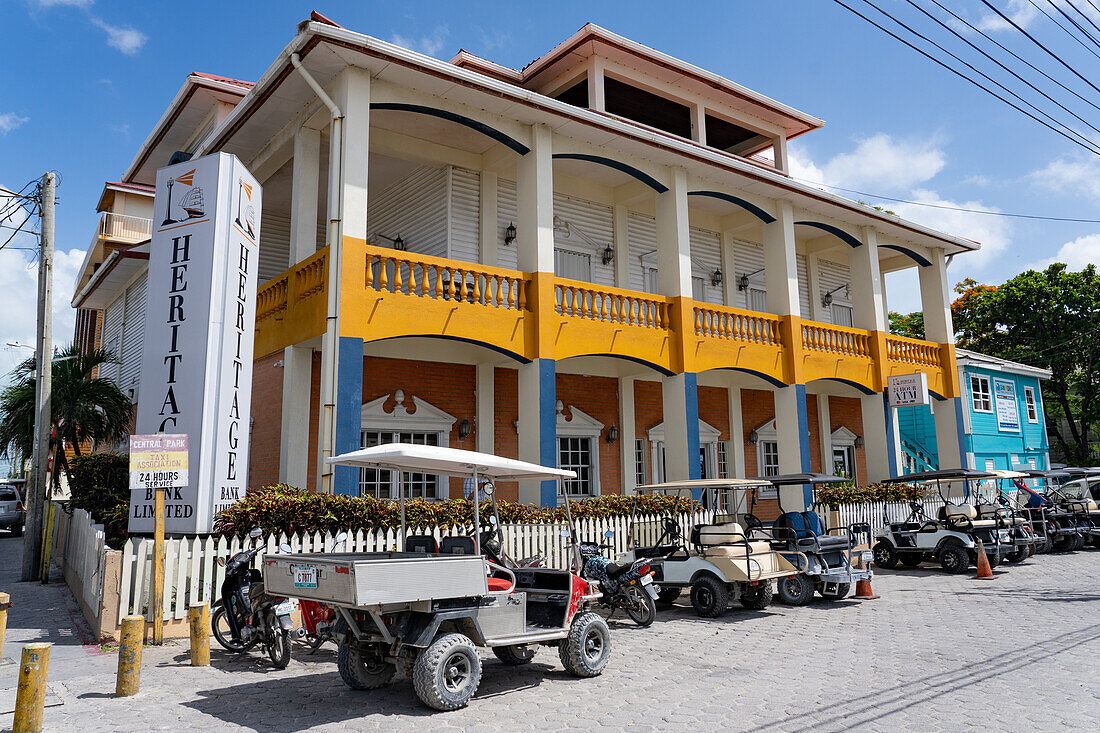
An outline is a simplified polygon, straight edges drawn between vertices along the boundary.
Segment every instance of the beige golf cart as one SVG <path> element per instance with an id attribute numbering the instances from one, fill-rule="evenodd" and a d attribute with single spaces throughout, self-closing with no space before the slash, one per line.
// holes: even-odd
<path id="1" fill-rule="evenodd" d="M 621 562 L 647 558 L 662 589 L 658 600 L 669 604 L 686 588 L 690 589 L 692 606 L 701 617 L 717 617 L 723 614 L 731 601 L 736 600 L 747 609 L 760 610 L 770 605 L 777 580 L 798 573 L 798 568 L 773 549 L 768 541 L 751 541 L 742 525 L 734 520 L 745 512 L 747 492 L 772 486 L 765 480 L 727 479 L 702 479 L 642 486 L 637 489 L 639 496 L 658 494 L 676 496 L 676 508 L 690 509 L 692 498 L 706 496 L 705 504 L 717 510 L 712 523 L 683 527 L 679 518 L 647 519 L 639 516 L 637 500 L 631 519 L 628 551 L 617 559 Z"/>

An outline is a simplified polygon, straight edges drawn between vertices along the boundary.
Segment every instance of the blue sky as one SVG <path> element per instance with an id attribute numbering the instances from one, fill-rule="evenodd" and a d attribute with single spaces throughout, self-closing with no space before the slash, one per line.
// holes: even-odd
<path id="1" fill-rule="evenodd" d="M 826 127 L 792 143 L 795 176 L 889 196 L 995 210 L 1100 219 L 1100 160 L 933 64 L 828 0 L 740 0 L 733 2 L 518 3 L 214 2 L 203 0 L 170 3 L 111 0 L 0 0 L 0 23 L 5 30 L 5 72 L 0 79 L 0 185 L 17 189 L 49 168 L 63 174 L 58 213 L 58 300 L 65 304 L 71 294 L 71 280 L 93 232 L 95 205 L 104 180 L 117 179 L 191 70 L 256 80 L 295 33 L 295 25 L 315 9 L 348 27 L 448 60 L 459 47 L 513 67 L 523 66 L 590 21 L 726 77 L 826 120 Z M 1100 225 L 1029 222 L 888 203 L 886 207 L 915 220 L 984 243 L 984 252 L 957 258 L 950 271 L 953 281 L 968 276 L 994 283 L 1057 257 L 1077 267 L 1100 258 Z M 31 340 L 34 326 L 34 271 L 27 251 L 0 251 L 0 373 L 8 371 L 17 354 L 1 345 L 10 339 Z M 1100 62 L 1021 0 L 995 1 L 1087 76 L 1100 79 Z M 1015 32 L 1001 27 L 978 0 L 940 0 L 1082 94 L 1089 90 Z M 890 305 L 904 309 L 918 306 L 914 277 L 889 282 Z M 927 29 L 932 25 L 902 0 L 881 0 L 882 7 Z M 58 307 L 58 342 L 71 335 L 72 315 Z M 1100 119 L 1097 110 L 1078 104 L 1074 109 L 1091 121 Z"/>

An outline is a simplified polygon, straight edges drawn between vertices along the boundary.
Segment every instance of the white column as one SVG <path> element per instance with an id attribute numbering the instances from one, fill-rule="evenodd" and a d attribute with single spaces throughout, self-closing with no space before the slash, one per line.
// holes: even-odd
<path id="1" fill-rule="evenodd" d="M 867 468 L 866 482 L 872 483 L 901 474 L 901 452 L 897 411 L 886 404 L 883 394 L 861 396 L 861 408 L 864 444 L 864 452 Z"/>
<path id="2" fill-rule="evenodd" d="M 861 231 L 862 247 L 849 249 L 850 263 L 850 282 L 852 294 L 853 314 L 853 326 L 858 328 L 876 331 L 890 331 L 885 316 L 885 294 L 883 289 L 881 272 L 879 264 L 877 232 L 869 227 L 863 227 Z"/>
<path id="3" fill-rule="evenodd" d="M 808 458 L 808 427 L 804 385 L 791 385 L 774 391 L 777 439 L 779 454 L 779 472 L 783 474 L 808 472 L 810 468 Z M 802 485 L 780 487 L 783 508 L 787 511 L 801 511 L 809 506 Z"/>
<path id="4" fill-rule="evenodd" d="M 662 398 L 665 435 L 665 481 L 673 481 L 699 478 L 699 457 L 698 412 L 696 392 L 696 375 L 689 373 L 670 376 L 662 378 Z"/>
<path id="5" fill-rule="evenodd" d="M 369 145 L 370 93 L 370 74 L 364 69 L 349 65 L 337 80 L 334 99 L 344 113 L 341 172 L 343 184 L 342 189 L 342 235 L 366 240 L 368 151 Z"/>
<path id="6" fill-rule="evenodd" d="M 939 343 L 953 343 L 954 339 L 945 256 L 942 249 L 937 248 L 930 251 L 931 265 L 918 268 L 920 288 L 927 340 Z"/>
<path id="7" fill-rule="evenodd" d="M 809 318 L 818 322 L 825 322 L 829 320 L 822 302 L 823 292 L 820 281 L 820 261 L 816 255 L 810 254 L 807 258 L 807 272 L 810 306 Z"/>
<path id="8" fill-rule="evenodd" d="M 588 90 L 588 105 L 590 109 L 601 111 L 605 111 L 604 59 L 594 55 L 590 57 L 588 68 L 587 86 Z"/>
<path id="9" fill-rule="evenodd" d="M 317 250 L 317 228 L 319 188 L 320 131 L 303 126 L 295 133 L 292 172 L 292 195 L 289 267 L 314 254 Z"/>
<path id="10" fill-rule="evenodd" d="M 626 206 L 618 204 L 613 207 L 614 246 L 615 252 L 615 285 L 619 288 L 627 289 L 631 288 L 630 275 L 631 257 L 629 247 L 629 229 L 628 210 Z"/>
<path id="11" fill-rule="evenodd" d="M 477 364 L 476 369 L 476 418 L 475 435 L 477 451 L 491 454 L 495 453 L 495 367 L 491 364 Z"/>
<path id="12" fill-rule="evenodd" d="M 705 113 L 705 107 L 701 104 L 697 103 L 691 105 L 691 111 L 692 139 L 701 144 L 706 144 Z"/>
<path id="13" fill-rule="evenodd" d="M 765 257 L 765 271 L 768 311 L 778 315 L 800 315 L 796 254 L 795 243 L 793 209 L 789 201 L 778 201 L 776 207 L 776 221 L 763 225 L 763 245 Z"/>
<path id="14" fill-rule="evenodd" d="M 828 474 L 833 473 L 831 431 L 831 416 L 829 402 L 829 395 L 819 393 L 816 397 L 822 460 L 821 472 Z"/>
<path id="15" fill-rule="evenodd" d="M 946 469 L 964 467 L 977 467 L 968 465 L 973 454 L 968 456 L 962 443 L 963 438 L 962 413 L 964 406 L 960 397 L 946 400 L 931 400 L 934 417 L 939 468 Z"/>
<path id="16" fill-rule="evenodd" d="M 721 266 L 723 274 L 723 283 L 724 305 L 734 307 L 736 302 L 737 284 L 737 277 L 735 255 L 734 234 L 725 230 L 721 235 Z"/>
<path id="17" fill-rule="evenodd" d="M 741 393 L 740 386 L 732 385 L 727 388 L 730 429 L 730 447 L 732 451 L 732 455 L 727 456 L 727 460 L 733 460 L 733 477 L 740 478 L 746 478 L 745 460 L 745 438 L 743 426 L 743 419 Z"/>
<path id="18" fill-rule="evenodd" d="M 619 377 L 618 382 L 619 410 L 619 445 L 621 466 L 620 471 L 623 496 L 635 493 L 636 485 L 636 459 L 635 455 L 636 425 L 635 414 L 634 377 Z"/>
<path id="19" fill-rule="evenodd" d="M 554 272 L 552 131 L 544 125 L 534 125 L 532 129 L 532 143 L 530 152 L 519 158 L 517 165 L 517 226 L 518 266 L 523 272 Z"/>
<path id="20" fill-rule="evenodd" d="M 279 470 L 279 481 L 303 489 L 308 485 L 309 424 L 313 352 L 309 347 L 291 346 L 284 348 Z"/>
<path id="21" fill-rule="evenodd" d="M 775 139 L 773 146 L 773 153 L 775 161 L 775 165 L 777 169 L 785 173 L 789 171 L 789 162 L 786 137 L 781 135 Z"/>
<path id="22" fill-rule="evenodd" d="M 497 266 L 500 234 L 498 227 L 498 176 L 496 172 L 483 170 L 480 175 L 480 222 L 479 226 L 480 244 L 480 262 L 485 265 L 492 266 Z"/>

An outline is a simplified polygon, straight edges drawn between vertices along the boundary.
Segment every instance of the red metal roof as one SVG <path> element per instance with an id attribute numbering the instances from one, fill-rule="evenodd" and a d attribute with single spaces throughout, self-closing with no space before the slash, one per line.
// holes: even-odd
<path id="1" fill-rule="evenodd" d="M 190 76 L 196 76 L 207 79 L 224 83 L 232 84 L 246 89 L 251 89 L 255 84 L 255 82 L 245 81 L 217 75 L 200 72 L 191 72 Z"/>
<path id="2" fill-rule="evenodd" d="M 116 186 L 124 188 L 128 188 L 148 192 L 154 192 L 155 188 L 156 187 L 142 184 L 112 181 L 105 182 L 105 186 Z"/>

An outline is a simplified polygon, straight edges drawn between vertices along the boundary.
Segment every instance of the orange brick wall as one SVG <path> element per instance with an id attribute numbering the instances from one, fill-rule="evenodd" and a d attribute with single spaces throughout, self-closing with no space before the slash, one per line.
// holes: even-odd
<path id="1" fill-rule="evenodd" d="M 863 435 L 861 401 L 857 398 L 830 396 L 829 401 L 829 406 L 831 425 L 831 432 L 842 426 L 858 435 Z M 854 450 L 858 483 L 864 486 L 867 482 L 866 456 L 864 448 L 858 448 Z M 832 471 L 831 458 L 829 470 Z"/>
<path id="2" fill-rule="evenodd" d="M 564 374 L 559 374 L 556 378 L 557 399 L 562 402 L 567 412 L 570 407 L 575 407 L 606 426 L 598 439 L 600 483 L 601 495 L 622 494 L 622 489 L 618 444 L 607 444 L 606 439 L 607 429 L 618 424 L 618 381 L 614 378 Z M 620 440 L 624 438 L 620 429 Z"/>
<path id="3" fill-rule="evenodd" d="M 496 368 L 494 372 L 494 449 L 497 455 L 508 458 L 519 459 L 519 441 L 516 425 L 518 418 L 518 369 Z M 518 484 L 514 482 L 501 482 L 497 484 L 498 497 L 513 501 L 518 500 Z"/>
<path id="4" fill-rule="evenodd" d="M 698 388 L 698 410 L 700 419 L 720 431 L 720 440 L 730 440 L 730 428 L 728 392 L 727 388 L 702 386 Z"/>
<path id="5" fill-rule="evenodd" d="M 259 487 L 276 483 L 278 479 L 280 455 L 282 394 L 283 390 L 283 367 L 274 365 L 284 357 L 281 351 L 254 361 L 253 371 L 251 415 L 252 419 L 248 487 Z"/>
<path id="6" fill-rule="evenodd" d="M 646 440 L 646 461 L 647 471 L 646 482 L 654 482 L 654 474 L 652 470 L 650 447 L 648 441 L 648 431 L 663 421 L 663 406 L 662 387 L 659 382 L 635 380 L 634 384 L 635 400 L 635 439 Z M 629 470 L 634 470 L 633 465 Z"/>

